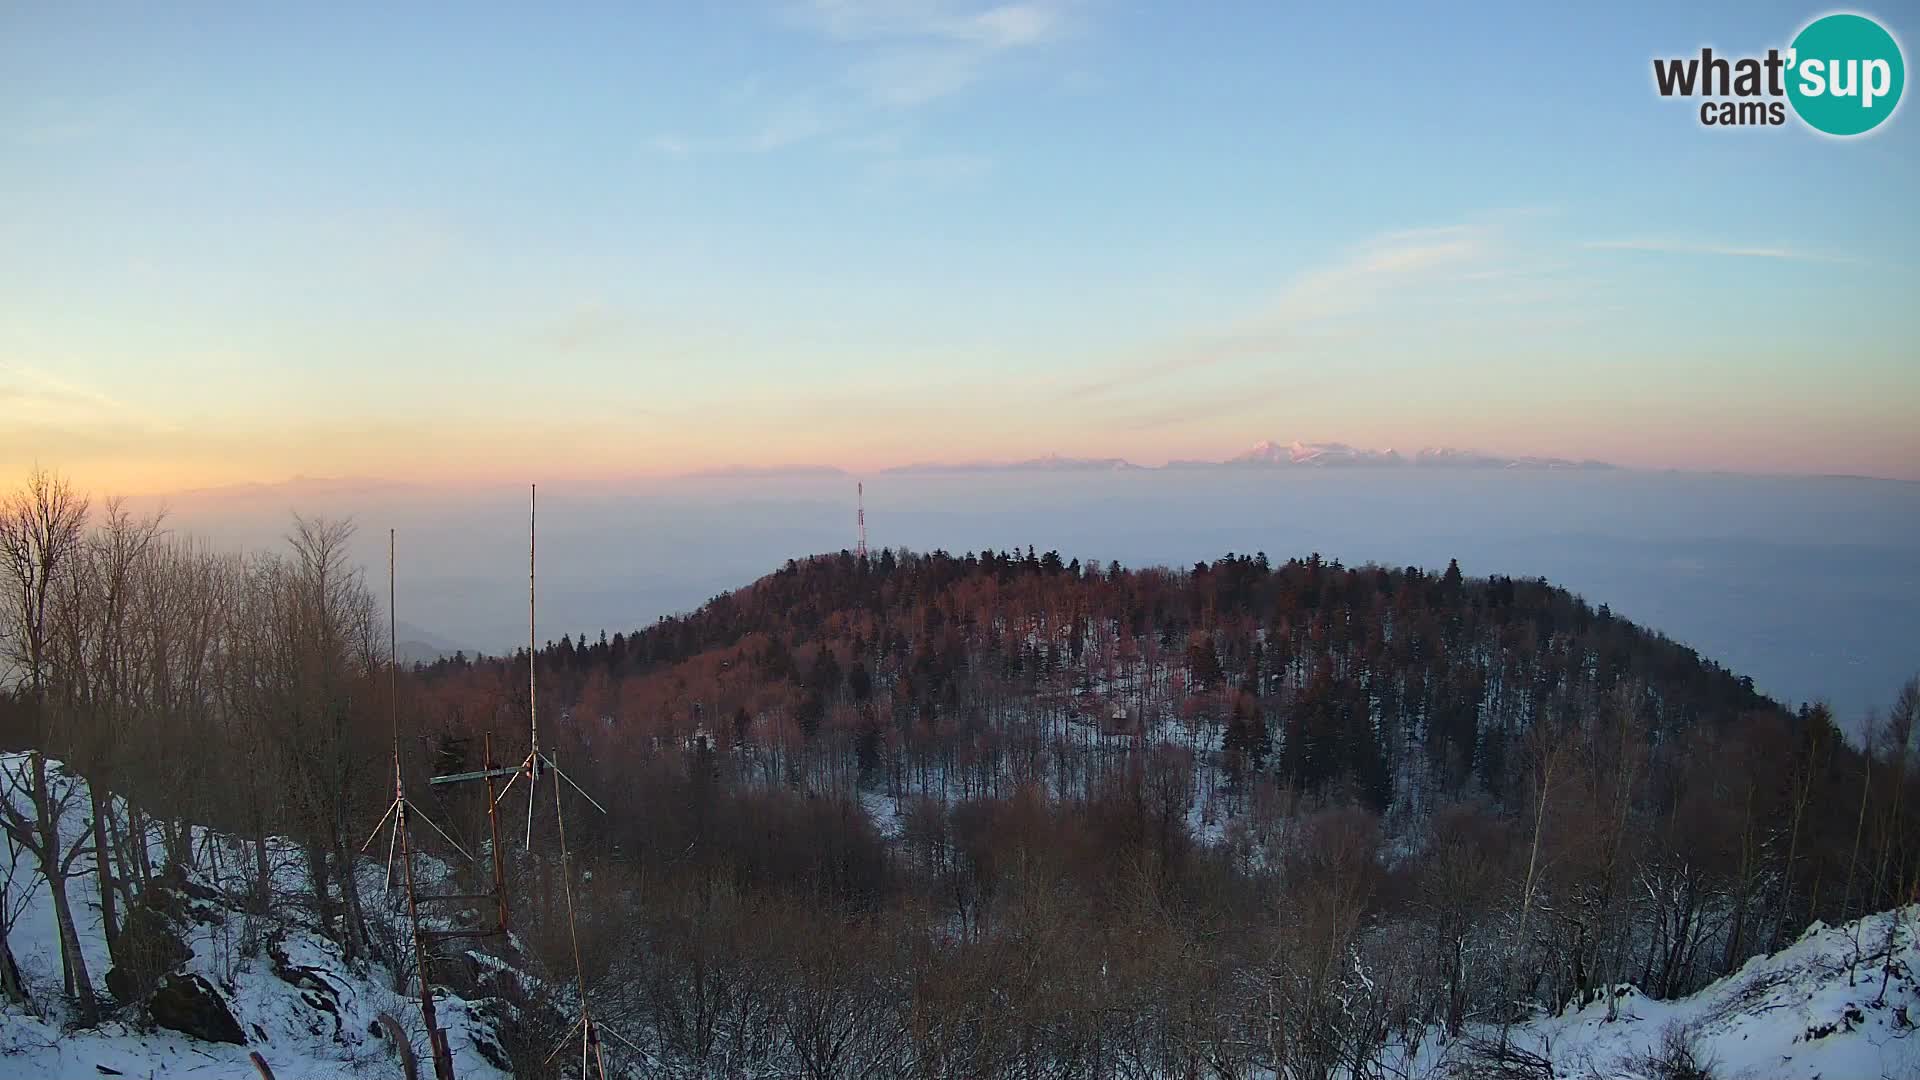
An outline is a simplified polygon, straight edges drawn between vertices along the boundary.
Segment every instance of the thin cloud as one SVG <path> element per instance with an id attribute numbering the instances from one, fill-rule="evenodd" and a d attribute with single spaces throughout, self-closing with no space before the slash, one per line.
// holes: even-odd
<path id="1" fill-rule="evenodd" d="M 1046 40 L 1059 32 L 1064 20 L 1059 5 L 1035 2 L 1003 4 L 985 7 L 932 0 L 813 0 L 794 9 L 795 20 L 838 40 L 851 41 L 922 38 L 967 43 L 996 49 L 1020 47 Z"/>
<path id="2" fill-rule="evenodd" d="M 950 96 L 984 79 L 1001 57 L 1054 42 L 1064 34 L 1068 21 L 1062 4 L 1046 2 L 1011 3 L 987 6 L 926 0 L 816 0 L 796 10 L 795 21 L 832 40 L 854 47 L 858 53 L 846 69 L 845 82 L 871 104 L 891 110 L 913 109 Z"/>
<path id="3" fill-rule="evenodd" d="M 1588 249 L 1688 255 L 1699 255 L 1826 263 L 1851 263 L 1859 261 L 1852 257 L 1821 253 L 1786 247 L 1730 244 L 1662 239 L 1591 240 L 1582 246 Z"/>
<path id="4" fill-rule="evenodd" d="M 20 102 L 12 125 L 6 130 L 0 130 L 0 139 L 9 137 L 19 144 L 36 147 L 58 146 L 110 138 L 133 123 L 136 112 L 131 101 L 124 98 L 82 99 L 62 98 L 39 98 Z"/>
<path id="5" fill-rule="evenodd" d="M 1181 400 L 1114 417 L 1115 426 L 1125 430 L 1148 431 L 1169 427 L 1189 425 L 1203 421 L 1218 421 L 1256 411 L 1272 411 L 1278 403 L 1300 400 L 1305 394 L 1338 385 L 1338 381 L 1330 376 L 1288 379 L 1283 386 L 1243 388 L 1193 399 Z M 1341 378 L 1350 378 L 1350 373 L 1343 373 Z"/>
<path id="6" fill-rule="evenodd" d="M 1074 383 L 1063 390 L 1062 396 L 1071 399 L 1096 398 L 1140 384 L 1265 353 L 1287 342 L 1282 334 L 1239 334 L 1223 333 L 1197 337 L 1158 349 L 1158 358 L 1116 367 L 1097 378 Z"/>
<path id="7" fill-rule="evenodd" d="M 1269 310 L 1254 320 L 1255 327 L 1285 329 L 1378 307 L 1398 294 L 1432 284 L 1436 279 L 1480 263 L 1497 241 L 1498 226 L 1481 224 L 1452 226 L 1384 234 L 1328 266 L 1298 276 L 1284 288 Z"/>
<path id="8" fill-rule="evenodd" d="M 656 136 L 647 141 L 648 147 L 658 154 L 677 159 L 683 159 L 691 156 L 695 148 L 688 139 L 679 135 L 670 134 Z"/>
<path id="9" fill-rule="evenodd" d="M 179 438 L 181 428 L 160 422 L 117 399 L 92 388 L 21 364 L 0 363 L 0 461 L 24 461 L 50 456 L 73 463 L 103 456 L 140 456 L 153 453 L 161 441 Z"/>
<path id="10" fill-rule="evenodd" d="M 950 187 L 974 183 L 987 176 L 993 169 L 993 160 L 983 155 L 952 153 L 915 156 L 896 155 L 880 158 L 871 165 L 868 178 L 871 188 L 886 189 L 909 183 L 937 187 Z"/>
<path id="11" fill-rule="evenodd" d="M 782 150 L 815 140 L 845 128 L 844 120 L 806 98 L 791 98 L 770 107 L 755 128 L 736 134 L 700 137 L 674 132 L 654 136 L 646 145 L 657 154 L 676 159 L 711 155 L 761 154 Z"/>
<path id="12" fill-rule="evenodd" d="M 1295 275 L 1263 306 L 1231 326 L 1163 346 L 1150 358 L 1065 388 L 1064 398 L 1100 397 L 1179 374 L 1265 356 L 1309 342 L 1322 342 L 1353 329 L 1357 320 L 1366 316 L 1368 327 L 1457 286 L 1467 275 L 1504 273 L 1514 259 L 1505 237 L 1507 214 L 1485 220 L 1379 233 L 1327 264 Z"/>
<path id="13" fill-rule="evenodd" d="M 783 9 L 785 24 L 824 41 L 833 53 L 836 70 L 817 84 L 779 99 L 745 130 L 728 133 L 660 132 L 643 143 L 652 154 L 678 161 L 713 155 L 760 155 L 825 141 L 831 148 L 870 154 L 876 138 L 894 143 L 895 162 L 867 163 L 869 183 L 920 177 L 941 185 L 987 172 L 985 157 L 965 152 L 907 151 L 891 128 L 904 115 L 988 80 L 1007 57 L 1041 48 L 1065 36 L 1070 25 L 1064 0 L 1036 0 L 988 5 L 940 0 L 811 0 Z M 758 105 L 760 81 L 756 76 L 732 96 Z"/>
<path id="14" fill-rule="evenodd" d="M 628 329 L 627 320 L 618 312 L 600 302 L 581 304 L 534 330 L 529 336 L 530 343 L 548 350 L 559 352 L 578 352 L 620 340 Z"/>
<path id="15" fill-rule="evenodd" d="M 854 64 L 846 74 L 847 83 L 875 104 L 897 110 L 915 108 L 955 94 L 982 78 L 985 60 L 969 49 L 906 49 L 889 51 Z"/>
<path id="16" fill-rule="evenodd" d="M 103 422 L 125 423 L 141 418 L 135 410 L 116 399 L 91 388 L 21 364 L 0 364 L 0 417 L 23 423 L 83 424 Z"/>

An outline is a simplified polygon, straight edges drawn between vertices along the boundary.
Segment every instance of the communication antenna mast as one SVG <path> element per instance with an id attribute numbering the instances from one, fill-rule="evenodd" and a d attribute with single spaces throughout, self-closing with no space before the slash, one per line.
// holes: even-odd
<path id="1" fill-rule="evenodd" d="M 561 865 L 580 1014 L 547 1059 L 550 1063 L 578 1031 L 581 1042 L 581 1076 L 586 1079 L 590 1066 L 602 1080 L 607 1077 L 600 1037 L 607 1034 L 639 1053 L 639 1047 L 592 1016 L 579 949 L 570 865 L 559 780 L 563 780 L 595 808 L 605 813 L 605 809 L 554 763 L 552 754 L 539 749 L 537 701 L 537 632 L 536 611 L 537 589 L 537 485 L 530 488 L 529 541 L 529 752 L 518 767 L 496 768 L 492 761 L 490 735 L 487 745 L 487 758 L 482 770 L 434 777 L 431 782 L 437 785 L 479 780 L 486 781 L 488 809 L 494 837 L 493 859 L 497 881 L 502 873 L 502 853 L 498 838 L 497 807 L 514 784 L 526 779 L 529 794 L 526 844 L 531 851 L 535 797 L 540 779 L 549 772 L 560 779 L 552 782 Z M 500 895 L 501 928 L 504 932 L 507 913 L 503 889 Z M 496 797 L 492 782 L 499 777 L 510 777 Z"/>
<path id="2" fill-rule="evenodd" d="M 858 559 L 865 560 L 868 556 L 868 549 L 866 527 L 864 516 L 864 501 L 863 482 L 857 482 L 857 521 L 858 535 L 856 553 Z"/>
<path id="3" fill-rule="evenodd" d="M 551 756 L 540 750 L 537 702 L 536 570 L 537 530 L 537 485 L 530 485 L 529 543 L 529 711 L 530 733 L 528 754 L 519 765 L 512 767 L 494 767 L 490 756 L 482 770 L 433 777 L 431 783 L 436 785 L 479 780 L 487 780 L 490 816 L 514 785 L 524 779 L 528 786 L 528 814 L 525 838 L 526 848 L 531 851 L 536 789 L 541 776 L 551 772 L 569 785 L 593 806 L 604 814 L 605 808 L 553 763 Z M 509 777 L 507 785 L 495 796 L 492 790 L 492 779 Z M 496 844 L 495 858 L 497 863 L 501 855 Z"/>
<path id="4" fill-rule="evenodd" d="M 525 778 L 528 788 L 528 814 L 525 845 L 531 850 L 535 797 L 539 779 L 549 771 L 572 787 L 593 806 L 604 814 L 606 809 L 553 762 L 551 756 L 540 749 L 537 704 L 536 572 L 537 516 L 537 485 L 530 485 L 529 543 L 529 706 L 530 734 L 528 755 L 517 768 L 507 769 L 488 768 L 480 772 L 433 778 L 433 784 L 506 775 L 511 777 L 494 802 L 502 801 L 515 784 Z"/>
<path id="5" fill-rule="evenodd" d="M 600 1037 L 603 1033 L 611 1036 L 636 1053 L 645 1053 L 630 1040 L 594 1018 L 588 997 L 579 945 L 570 864 L 570 852 L 567 845 L 559 784 L 554 784 L 556 823 L 561 859 L 561 875 L 567 913 L 571 948 L 576 970 L 576 990 L 580 1015 L 561 1037 L 542 1064 L 550 1063 L 570 1042 L 576 1030 L 580 1037 L 580 1074 L 583 1080 L 588 1079 L 590 1065 L 601 1080 L 606 1080 L 607 1075 Z M 549 762 L 556 773 L 560 770 Z"/>
<path id="6" fill-rule="evenodd" d="M 437 1080 L 454 1080 L 451 1052 L 444 1030 L 438 1025 L 434 1004 L 427 943 L 437 937 L 459 935 L 434 934 L 421 928 L 419 906 L 410 838 L 410 822 L 415 814 L 455 849 L 471 859 L 467 852 L 423 813 L 419 813 L 406 796 L 401 764 L 397 699 L 397 614 L 395 602 L 395 532 L 389 530 L 389 612 L 390 616 L 389 707 L 392 730 L 392 752 L 394 799 L 360 850 L 364 853 L 391 819 L 386 885 L 393 888 L 393 866 L 396 850 L 400 857 L 417 969 L 422 1020 L 426 1029 Z M 504 895 L 496 869 L 496 895 Z M 426 897 L 425 899 L 466 899 L 465 897 Z"/>

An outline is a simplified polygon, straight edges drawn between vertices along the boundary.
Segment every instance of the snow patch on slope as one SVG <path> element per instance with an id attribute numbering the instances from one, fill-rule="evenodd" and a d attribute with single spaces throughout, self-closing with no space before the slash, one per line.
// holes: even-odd
<path id="1" fill-rule="evenodd" d="M 1718 1080 L 1920 1078 L 1920 992 L 1914 981 L 1920 974 L 1920 904 L 1863 918 L 1840 928 L 1815 923 L 1796 943 L 1772 955 L 1753 958 L 1739 970 L 1689 997 L 1664 1002 L 1645 998 L 1630 986 L 1616 986 L 1612 1019 L 1605 999 L 1561 1016 L 1530 1022 L 1511 1033 L 1517 1045 L 1552 1059 L 1557 1076 L 1636 1079 L 1650 1075 L 1641 1062 L 1662 1045 L 1669 1029 L 1688 1035 Z"/>
<path id="2" fill-rule="evenodd" d="M 99 1077 L 111 1070 L 134 1077 L 187 1075 L 208 1080 L 259 1080 L 248 1053 L 258 1051 L 280 1079 L 398 1074 L 398 1059 L 385 1034 L 377 1034 L 376 1016 L 387 1012 L 405 1028 L 423 1065 L 430 1072 L 416 995 L 400 991 L 390 966 L 364 960 L 352 963 L 305 913 L 289 906 L 266 917 L 250 914 L 232 897 L 252 860 L 252 845 L 196 827 L 194 845 L 214 871 L 197 870 L 174 893 L 183 915 L 176 925 L 192 955 L 174 970 L 199 976 L 216 989 L 249 1042 L 244 1046 L 207 1042 L 149 1024 L 137 1006 L 115 1004 L 105 983 L 110 964 L 95 878 L 78 872 L 66 885 L 91 980 L 109 1018 L 95 1029 L 71 1029 L 72 1016 L 62 997 L 62 966 L 52 901 L 35 857 L 10 845 L 0 852 L 0 880 L 8 881 L 8 907 L 20 911 L 9 939 L 36 1012 L 0 1002 L 0 1076 Z M 453 1049 L 457 1076 L 479 1080 L 503 1080 L 492 1003 L 437 993 L 437 1015 Z M 49 784 L 68 807 L 61 823 L 65 845 L 79 839 L 89 826 L 87 782 L 48 761 Z M 290 842 L 268 842 L 276 884 L 291 896 L 299 880 L 298 852 Z M 31 808 L 12 778 L 25 776 L 27 754 L 0 754 L 0 791 L 30 816 Z M 383 872 L 379 865 L 363 865 L 363 886 L 371 920 L 392 915 L 372 908 L 383 900 Z M 435 869 L 424 856 L 420 866 L 430 875 Z M 156 866 L 165 853 L 154 843 Z"/>

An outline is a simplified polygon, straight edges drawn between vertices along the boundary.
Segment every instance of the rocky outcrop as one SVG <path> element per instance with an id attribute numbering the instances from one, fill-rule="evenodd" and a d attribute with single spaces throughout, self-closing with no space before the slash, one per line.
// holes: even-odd
<path id="1" fill-rule="evenodd" d="M 105 975 L 107 988 L 120 1003 L 129 1004 L 140 1001 L 156 988 L 163 976 L 191 958 L 192 954 L 164 913 L 152 906 L 144 904 L 132 908 L 113 954 L 119 961 Z"/>
<path id="2" fill-rule="evenodd" d="M 155 1024 L 205 1041 L 245 1045 L 247 1040 L 221 993 L 203 977 L 189 973 L 170 973 L 162 978 L 147 1003 L 148 1013 Z"/>

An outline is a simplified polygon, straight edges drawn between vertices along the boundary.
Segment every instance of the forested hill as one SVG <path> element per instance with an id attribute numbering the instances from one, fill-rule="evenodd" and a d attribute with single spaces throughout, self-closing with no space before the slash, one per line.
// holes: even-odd
<path id="1" fill-rule="evenodd" d="M 631 634 L 560 640 L 541 649 L 543 701 L 657 743 L 702 732 L 719 750 L 791 732 L 809 752 L 846 752 L 864 781 L 937 775 L 969 792 L 992 791 L 1024 744 L 1079 727 L 1151 738 L 1166 729 L 1222 767 L 1232 796 L 1264 777 L 1306 792 L 1343 784 L 1379 810 L 1415 794 L 1424 801 L 1478 790 L 1499 800 L 1515 789 L 1516 741 L 1545 720 L 1591 729 L 1602 721 L 1631 723 L 1649 743 L 1704 725 L 1718 730 L 1759 713 L 1785 721 L 1785 711 L 1741 678 L 1683 646 L 1540 580 L 1464 577 L 1458 569 L 1349 567 L 1315 554 L 1282 562 L 1235 554 L 1182 571 L 1091 565 L 1028 552 L 830 554 L 795 561 L 753 584 Z M 484 675 L 460 657 L 434 666 L 433 676 Z M 524 655 L 480 664 L 497 679 L 524 668 Z"/>
<path id="2" fill-rule="evenodd" d="M 474 946 L 433 965 L 461 1001 L 512 997 L 488 973 L 530 967 L 546 986 L 586 986 L 596 1015 L 641 1045 L 650 1072 L 684 1076 L 1415 1075 L 1386 1058 L 1489 1047 L 1462 1075 L 1490 1075 L 1515 1063 L 1505 1023 L 1528 1015 L 1637 1009 L 1618 983 L 1671 1000 L 1798 939 L 1816 917 L 1834 926 L 1920 895 L 1919 680 L 1851 747 L 1820 708 L 1791 714 L 1692 652 L 1538 581 L 1235 556 L 1183 571 L 1089 566 L 1039 554 L 823 556 L 796 562 L 691 614 L 586 645 L 570 635 L 532 657 L 450 661 L 401 675 L 387 667 L 380 604 L 350 560 L 351 523 L 297 518 L 286 550 L 236 558 L 160 538 L 158 521 L 111 512 L 95 524 L 65 486 L 41 477 L 23 497 L 28 574 L 0 576 L 7 646 L 27 677 L 0 697 L 0 744 L 28 750 L 0 786 L 14 866 L 45 892 L 32 940 L 62 944 L 7 963 L 9 920 L 0 919 L 0 1014 L 60 1000 L 59 1021 L 90 1027 L 150 1001 L 151 918 L 178 882 L 220 882 L 223 907 L 336 943 L 341 966 L 405 958 L 380 916 L 385 868 L 358 852 L 400 780 L 435 826 L 414 836 L 457 877 L 453 896 L 483 896 L 493 860 L 466 860 L 496 826 L 516 951 Z M 542 747 L 579 787 L 549 781 L 554 811 L 501 822 L 481 785 L 429 785 L 427 777 L 482 765 L 522 760 L 533 703 Z M 1908 939 L 1889 928 L 1879 945 L 1848 934 L 1848 965 L 1882 972 L 1871 1002 L 1850 985 L 1805 1021 L 1808 1041 L 1864 1010 L 1908 1007 L 1886 990 Z M 520 1009 L 521 1025 L 493 1025 L 511 1073 L 537 1077 L 565 1026 Z M 272 963 L 266 945 L 194 953 L 193 964 Z"/>

